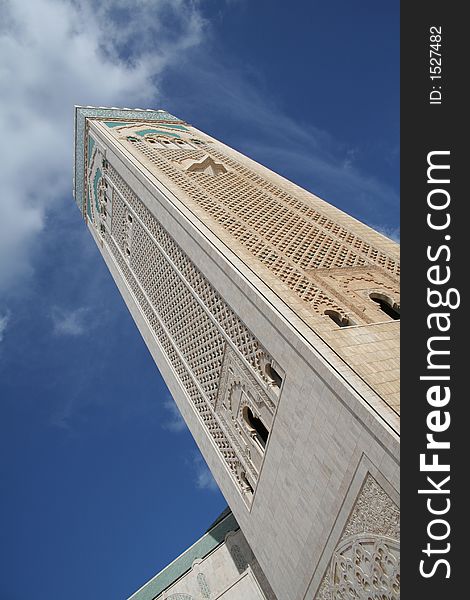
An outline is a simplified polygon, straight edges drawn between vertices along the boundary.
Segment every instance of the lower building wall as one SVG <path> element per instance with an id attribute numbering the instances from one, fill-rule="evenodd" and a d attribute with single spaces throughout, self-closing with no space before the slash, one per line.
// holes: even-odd
<path id="1" fill-rule="evenodd" d="M 212 528 L 192 546 L 129 598 L 129 600 L 198 600 L 202 599 L 215 600 L 277 600 L 273 593 L 233 515 L 229 514 Z"/>

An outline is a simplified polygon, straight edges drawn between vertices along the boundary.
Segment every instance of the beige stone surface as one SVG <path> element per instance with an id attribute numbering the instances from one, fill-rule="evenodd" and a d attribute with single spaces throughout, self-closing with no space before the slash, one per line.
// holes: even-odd
<path id="1" fill-rule="evenodd" d="M 222 240 L 292 308 L 297 312 L 392 409 L 399 412 L 398 398 L 399 384 L 396 369 L 390 380 L 390 365 L 385 365 L 380 361 L 392 357 L 398 361 L 398 327 L 394 327 L 387 336 L 375 335 L 372 343 L 362 339 L 358 350 L 365 355 L 378 352 L 376 361 L 365 357 L 366 368 L 351 358 L 351 348 L 344 352 L 343 336 L 334 335 L 336 325 L 324 314 L 325 310 L 333 310 L 352 319 L 357 326 L 391 320 L 369 297 L 370 293 L 384 294 L 399 306 L 399 249 L 398 245 L 304 190 L 193 128 L 186 134 L 181 134 L 186 143 L 179 144 L 171 140 L 163 148 L 157 143 L 150 144 L 144 137 L 133 143 L 126 140 L 129 134 L 145 129 L 149 124 L 136 127 L 113 128 L 112 134 L 204 223 Z M 389 371 L 386 386 L 382 385 L 381 371 Z M 216 167 L 201 169 L 196 166 L 210 163 Z M 191 144 L 192 139 L 199 139 L 200 145 Z"/>
<path id="2" fill-rule="evenodd" d="M 313 195 L 191 127 L 178 144 L 169 136 L 139 135 L 149 124 L 141 123 L 111 129 L 96 121 L 88 122 L 88 133 L 97 141 L 92 156 L 87 157 L 87 190 L 94 194 L 92 182 L 99 166 L 102 173 L 96 203 L 105 208 L 95 211 L 87 224 L 182 414 L 278 599 L 313 599 L 339 542 L 352 507 L 369 474 L 397 506 L 399 485 L 399 412 L 398 357 L 399 321 L 392 319 L 370 295 L 399 307 L 399 246 Z M 324 313 L 334 311 L 344 328 Z"/>
<path id="3" fill-rule="evenodd" d="M 229 600 L 276 600 L 269 589 L 263 590 L 261 583 L 263 576 L 260 572 L 255 558 L 241 531 L 229 533 L 224 542 L 203 559 L 198 559 L 193 562 L 192 568 L 163 592 L 157 596 L 155 600 L 188 600 L 192 599 Z"/>

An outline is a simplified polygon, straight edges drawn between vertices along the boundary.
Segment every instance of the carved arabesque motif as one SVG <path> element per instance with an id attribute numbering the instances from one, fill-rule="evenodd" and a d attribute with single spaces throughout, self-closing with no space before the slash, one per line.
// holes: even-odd
<path id="1" fill-rule="evenodd" d="M 314 600 L 398 600 L 400 593 L 400 577 L 399 573 L 400 561 L 399 538 L 399 508 L 372 476 L 368 474 L 349 517 L 340 540 L 333 553 L 328 567 Z"/>
<path id="2" fill-rule="evenodd" d="M 357 535 L 346 539 L 336 550 L 332 559 L 330 589 L 331 597 L 336 600 L 399 600 L 400 590 L 400 577 L 399 544 L 394 540 L 377 536 L 369 536 Z"/>
<path id="3" fill-rule="evenodd" d="M 204 599 L 210 599 L 211 595 L 210 589 L 205 575 L 204 573 L 198 573 L 197 578 L 198 585 L 201 593 L 201 597 Z"/>

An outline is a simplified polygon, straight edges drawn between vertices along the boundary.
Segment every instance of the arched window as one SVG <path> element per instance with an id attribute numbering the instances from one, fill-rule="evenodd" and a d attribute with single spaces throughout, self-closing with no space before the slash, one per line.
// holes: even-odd
<path id="1" fill-rule="evenodd" d="M 268 429 L 266 427 L 260 418 L 256 417 L 248 406 L 243 407 L 243 417 L 249 428 L 256 433 L 256 438 L 259 442 L 262 447 L 265 448 L 269 433 Z"/>
<path id="2" fill-rule="evenodd" d="M 270 363 L 266 364 L 265 369 L 266 374 L 271 381 L 274 386 L 278 388 L 280 388 L 282 384 L 282 378 L 281 376 Z"/>
<path id="3" fill-rule="evenodd" d="M 332 310 L 326 310 L 325 309 L 324 314 L 331 318 L 339 327 L 347 327 L 353 325 L 353 322 L 348 318 L 341 315 L 338 311 Z"/>
<path id="4" fill-rule="evenodd" d="M 379 293 L 371 293 L 369 296 L 370 299 L 377 304 L 383 312 L 393 320 L 400 320 L 400 308 L 398 304 L 393 302 L 391 298 L 383 294 Z"/>
<path id="5" fill-rule="evenodd" d="M 129 141 L 134 143 L 139 141 L 138 139 L 132 136 L 128 136 L 127 139 Z"/>

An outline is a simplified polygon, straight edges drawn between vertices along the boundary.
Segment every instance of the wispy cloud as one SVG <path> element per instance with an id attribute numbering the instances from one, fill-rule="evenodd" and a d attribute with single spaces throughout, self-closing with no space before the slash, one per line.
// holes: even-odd
<path id="1" fill-rule="evenodd" d="M 53 331 L 55 335 L 72 336 L 79 336 L 84 334 L 87 328 L 86 323 L 89 309 L 83 307 L 73 310 L 54 307 L 51 313 L 51 317 L 53 325 Z"/>
<path id="2" fill-rule="evenodd" d="M 194 465 L 196 477 L 195 482 L 198 489 L 205 490 L 214 491 L 218 491 L 218 486 L 202 456 L 199 454 L 194 457 Z"/>
<path id="3" fill-rule="evenodd" d="M 312 118 L 306 124 L 285 108 L 273 92 L 265 88 L 262 74 L 249 70 L 243 65 L 231 64 L 229 68 L 215 57 L 207 57 L 202 49 L 194 53 L 200 60 L 194 58 L 191 71 L 185 74 L 189 85 L 211 90 L 211 94 L 199 95 L 197 104 L 191 111 L 198 113 L 207 123 L 209 114 L 213 121 L 223 121 L 230 125 L 232 142 L 239 150 L 303 186 L 336 205 L 370 224 L 377 223 L 384 227 L 388 226 L 391 219 L 395 224 L 399 203 L 398 191 L 367 170 L 358 166 L 361 149 L 334 137 Z"/>
<path id="4" fill-rule="evenodd" d="M 0 342 L 3 341 L 5 332 L 7 328 L 9 322 L 10 316 L 10 314 L 11 313 L 7 312 L 2 315 L 0 315 Z"/>
<path id="5" fill-rule="evenodd" d="M 0 51 L 2 66 L 0 73 L 0 129 L 4 132 L 0 139 L 0 153 L 2 157 L 0 211 L 0 290 L 11 286 L 32 272 L 32 251 L 37 241 L 37 235 L 44 228 L 47 210 L 58 205 L 57 201 L 71 194 L 73 104 L 124 106 L 152 105 L 159 94 L 160 77 L 166 68 L 203 40 L 204 23 L 195 4 L 189 0 L 105 0 L 98 3 L 91 0 L 36 0 L 32 2 L 1 2 Z"/>
<path id="6" fill-rule="evenodd" d="M 200 490 L 218 491 L 218 487 L 208 467 L 200 453 L 195 453 L 192 459 L 187 460 L 188 465 L 192 471 L 196 488 Z M 173 433 L 180 433 L 187 430 L 187 426 L 172 397 L 167 395 L 167 399 L 163 402 L 163 406 L 169 417 L 161 424 L 162 428 Z"/>
<path id="7" fill-rule="evenodd" d="M 176 404 L 172 398 L 168 397 L 163 403 L 163 406 L 167 413 L 168 417 L 162 424 L 162 428 L 172 432 L 177 433 L 181 432 L 187 429 L 187 426 Z"/>
<path id="8" fill-rule="evenodd" d="M 80 0 L 36 0 L 32 2 L 2 2 L 2 23 L 0 27 L 0 53 L 3 65 L 0 74 L 0 128 L 8 134 L 0 137 L 0 151 L 2 158 L 0 212 L 0 291 L 32 271 L 32 252 L 45 225 L 47 211 L 70 193 L 72 157 L 72 108 L 74 104 L 156 107 L 156 99 L 161 97 L 164 106 L 172 110 L 181 94 L 166 97 L 161 86 L 162 76 L 172 67 L 198 102 L 184 100 L 182 115 L 195 123 L 201 114 L 224 120 L 234 128 L 234 138 L 237 142 L 237 125 L 241 123 L 238 148 L 331 200 L 349 198 L 356 214 L 384 227 L 389 226 L 387 214 L 396 213 L 398 204 L 397 191 L 356 166 L 356 148 L 350 148 L 324 131 L 320 124 L 303 124 L 278 102 L 272 91 L 265 89 L 262 75 L 243 65 L 226 64 L 223 57 L 212 55 L 204 41 L 210 37 L 210 26 L 202 16 L 201 5 L 190 0 Z"/>
<path id="9" fill-rule="evenodd" d="M 378 231 L 383 235 L 398 243 L 400 242 L 400 228 L 398 227 L 394 228 L 392 227 L 388 227 L 380 225 L 372 225 L 374 229 Z"/>
<path id="10" fill-rule="evenodd" d="M 77 409 L 77 403 L 75 394 L 72 394 L 63 398 L 63 401 L 51 415 L 49 419 L 49 425 L 67 431 L 72 432 L 71 421 L 74 416 Z"/>

